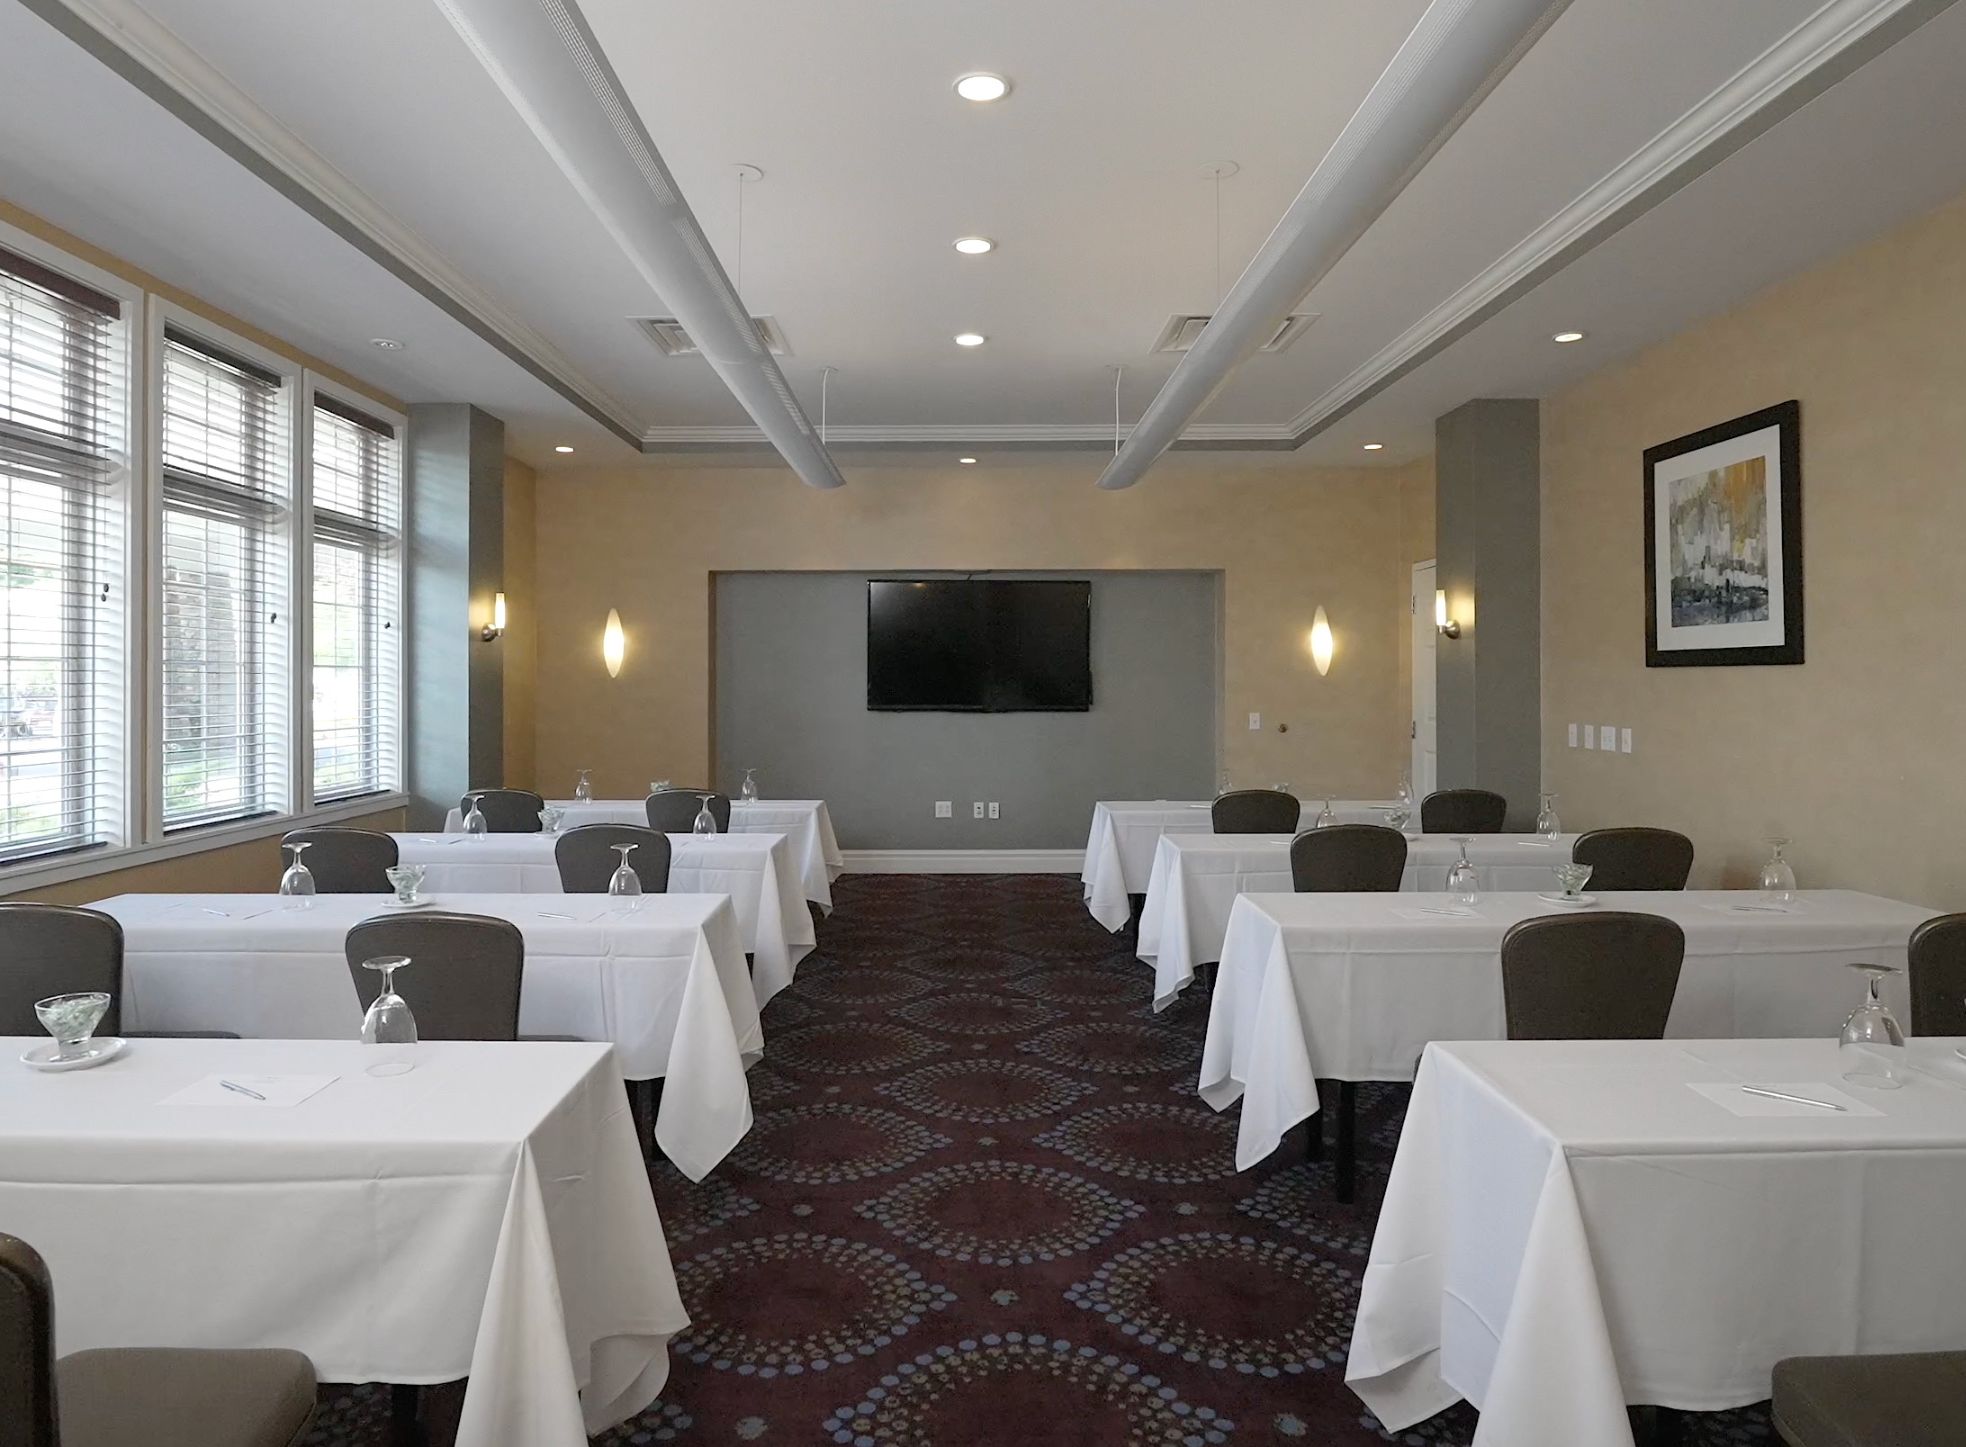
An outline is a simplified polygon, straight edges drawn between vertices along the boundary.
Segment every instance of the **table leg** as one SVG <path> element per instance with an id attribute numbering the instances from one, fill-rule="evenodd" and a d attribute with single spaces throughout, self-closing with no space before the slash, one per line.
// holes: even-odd
<path id="1" fill-rule="evenodd" d="M 1357 1088 L 1355 1082 L 1341 1081 L 1339 1085 L 1338 1104 L 1336 1178 L 1336 1197 L 1340 1203 L 1349 1204 L 1353 1202 L 1355 1191 L 1356 1124 L 1356 1104 Z"/>
<path id="2" fill-rule="evenodd" d="M 393 1447 L 421 1447 L 423 1435 L 420 1419 L 421 1389 L 414 1385 L 392 1384 L 390 1388 L 390 1441 Z"/>
<path id="3" fill-rule="evenodd" d="M 1306 1123 L 1307 1134 L 1305 1160 L 1313 1162 L 1323 1161 L 1325 1154 L 1324 1122 L 1325 1114 L 1321 1097 L 1317 1110 Z"/>

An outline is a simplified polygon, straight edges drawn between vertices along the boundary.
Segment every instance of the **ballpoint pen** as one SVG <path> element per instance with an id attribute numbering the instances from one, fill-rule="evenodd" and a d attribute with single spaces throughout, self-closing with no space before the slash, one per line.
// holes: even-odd
<path id="1" fill-rule="evenodd" d="M 1836 1103 L 1778 1091 L 1750 1086 L 1740 1086 L 1743 1092 L 1767 1098 L 1808 1105 L 1839 1112 L 1844 1111 L 1845 1107 Z"/>
<path id="2" fill-rule="evenodd" d="M 221 1078 L 218 1083 L 227 1090 L 264 1102 L 268 1098 L 261 1093 L 244 1086 Z"/>

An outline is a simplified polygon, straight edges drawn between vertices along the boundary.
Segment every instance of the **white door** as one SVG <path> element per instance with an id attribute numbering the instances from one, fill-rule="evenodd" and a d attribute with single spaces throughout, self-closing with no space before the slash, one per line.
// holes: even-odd
<path id="1" fill-rule="evenodd" d="M 1431 560 L 1413 566 L 1411 602 L 1412 650 L 1411 778 L 1416 798 L 1422 799 L 1437 788 L 1436 649 L 1439 635 L 1435 624 L 1436 561 Z"/>

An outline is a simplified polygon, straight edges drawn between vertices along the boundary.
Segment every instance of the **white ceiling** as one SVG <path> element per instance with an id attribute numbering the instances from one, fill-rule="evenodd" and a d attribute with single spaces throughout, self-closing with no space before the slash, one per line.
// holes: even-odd
<path id="1" fill-rule="evenodd" d="M 729 272 L 737 275 L 737 163 L 765 171 L 745 192 L 742 294 L 788 334 L 787 378 L 817 420 L 820 369 L 831 366 L 830 422 L 885 427 L 1110 427 L 1114 365 L 1124 365 L 1123 414 L 1137 415 L 1172 365 L 1147 351 L 1170 312 L 1209 310 L 1215 291 L 1213 190 L 1202 164 L 1232 158 L 1242 169 L 1221 185 L 1223 285 L 1233 280 L 1404 36 L 1424 0 L 1241 0 L 1234 6 L 1140 6 L 1136 0 L 997 0 L 989 6 L 764 0 L 586 0 L 586 15 Z M 142 0 L 145 10 L 538 338 L 547 361 L 639 431 L 667 439 L 731 435 L 747 421 L 702 359 L 663 359 L 626 319 L 662 310 L 429 0 Z M 550 465 L 552 442 L 573 441 L 578 462 L 632 454 L 575 406 L 21 7 L 0 5 L 0 194 L 410 400 L 470 399 L 505 417 L 515 452 Z M 1958 6 L 1316 438 L 1297 455 L 1318 462 L 1399 461 L 1430 450 L 1432 418 L 1473 395 L 1540 395 L 1966 188 L 1966 148 L 1930 145 L 1930 136 L 1966 133 L 1966 6 Z M 1788 0 L 1579 0 L 1308 299 L 1319 320 L 1289 352 L 1248 362 L 1200 419 L 1217 427 L 1274 432 L 1798 23 L 1813 8 Z M 1011 98 L 979 109 L 952 96 L 954 76 L 979 67 L 1011 76 Z M 948 242 L 974 232 L 1000 242 L 993 256 L 960 258 Z M 1592 334 L 1581 346 L 1552 347 L 1549 332 L 1572 324 Z M 992 338 L 976 352 L 949 343 L 964 328 Z M 408 343 L 387 356 L 366 345 L 377 334 Z"/>

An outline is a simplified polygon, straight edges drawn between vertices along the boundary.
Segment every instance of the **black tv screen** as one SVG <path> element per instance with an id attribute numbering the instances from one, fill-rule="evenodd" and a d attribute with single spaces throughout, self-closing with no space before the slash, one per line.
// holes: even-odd
<path id="1" fill-rule="evenodd" d="M 868 586 L 868 708 L 877 711 L 951 711 L 974 712 L 1088 711 L 1092 698 L 1090 655 L 1090 583 L 1082 580 L 871 580 Z"/>

